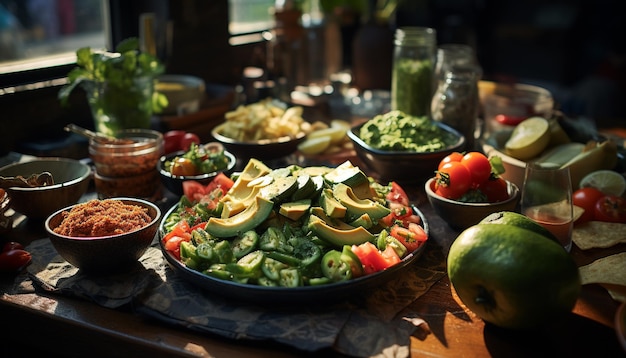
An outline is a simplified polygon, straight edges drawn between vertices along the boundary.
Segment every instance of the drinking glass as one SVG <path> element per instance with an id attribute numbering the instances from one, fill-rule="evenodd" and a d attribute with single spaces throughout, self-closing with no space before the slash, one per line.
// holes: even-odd
<path id="1" fill-rule="evenodd" d="M 572 245 L 571 237 L 573 226 L 572 188 L 569 168 L 561 168 L 549 165 L 530 162 L 526 165 L 524 182 L 522 190 L 521 203 L 521 213 L 540 224 L 554 234 L 568 253 Z"/>

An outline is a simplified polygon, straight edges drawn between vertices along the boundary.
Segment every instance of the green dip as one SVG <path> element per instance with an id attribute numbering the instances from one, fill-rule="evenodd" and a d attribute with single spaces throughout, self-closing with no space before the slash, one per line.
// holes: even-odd
<path id="1" fill-rule="evenodd" d="M 360 129 L 359 137 L 367 144 L 374 148 L 389 151 L 402 151 L 431 152 L 444 149 L 458 141 L 458 137 L 451 133 L 444 130 L 426 116 L 417 117 L 408 115 L 401 111 L 395 110 L 375 117 L 367 121 Z"/>

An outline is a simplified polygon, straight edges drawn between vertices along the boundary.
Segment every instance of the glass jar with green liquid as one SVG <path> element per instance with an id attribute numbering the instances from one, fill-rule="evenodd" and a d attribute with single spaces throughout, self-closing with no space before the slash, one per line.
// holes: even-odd
<path id="1" fill-rule="evenodd" d="M 403 27 L 396 30 L 394 51 L 391 93 L 391 109 L 400 111 L 415 116 L 430 116 L 431 101 L 434 90 L 434 81 L 433 77 L 437 46 L 435 29 L 426 27 Z"/>

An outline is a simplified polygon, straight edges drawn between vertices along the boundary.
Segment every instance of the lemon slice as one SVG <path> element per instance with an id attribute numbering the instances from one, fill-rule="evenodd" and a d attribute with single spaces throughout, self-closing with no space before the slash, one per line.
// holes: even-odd
<path id="1" fill-rule="evenodd" d="M 547 146 L 550 140 L 550 126 L 548 120 L 542 117 L 529 117 L 518 124 L 514 129 L 505 145 L 505 149 L 507 154 L 519 160 L 528 160 L 540 154 Z"/>
<path id="2" fill-rule="evenodd" d="M 329 147 L 331 143 L 331 136 L 327 135 L 325 136 L 315 137 L 306 139 L 297 146 L 298 150 L 302 153 L 306 155 L 312 155 L 321 153 Z"/>
<path id="3" fill-rule="evenodd" d="M 620 173 L 610 170 L 597 170 L 588 174 L 580 181 L 579 186 L 580 188 L 587 187 L 593 187 L 598 189 L 607 195 L 612 195 L 621 196 L 626 190 L 626 179 Z"/>

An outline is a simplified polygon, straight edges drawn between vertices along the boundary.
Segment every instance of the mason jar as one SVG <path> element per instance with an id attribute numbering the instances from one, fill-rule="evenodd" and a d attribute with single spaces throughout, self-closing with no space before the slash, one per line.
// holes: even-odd
<path id="1" fill-rule="evenodd" d="M 475 142 L 479 109 L 479 101 L 478 84 L 480 72 L 475 66 L 455 66 L 453 70 L 446 71 L 443 77 L 439 80 L 436 92 L 432 97 L 431 108 L 431 115 L 434 120 L 446 124 L 462 133 L 465 137 L 466 141 L 466 150 L 470 151 L 475 150 Z"/>
<path id="2" fill-rule="evenodd" d="M 116 132 L 117 140 L 113 141 L 98 139 L 90 139 L 89 146 L 89 154 L 95 168 L 94 179 L 96 191 L 100 200 L 113 197 L 133 197 L 152 201 L 159 198 L 161 184 L 157 164 L 163 154 L 163 135 L 157 131 L 146 129 L 130 129 Z"/>
<path id="3" fill-rule="evenodd" d="M 396 30 L 394 46 L 391 94 L 391 110 L 399 110 L 412 116 L 429 116 L 434 86 L 433 74 L 436 57 L 436 30 L 428 27 L 403 27 Z"/>

